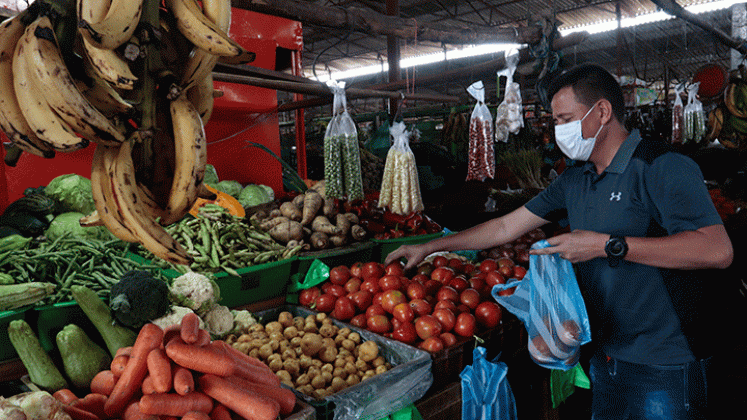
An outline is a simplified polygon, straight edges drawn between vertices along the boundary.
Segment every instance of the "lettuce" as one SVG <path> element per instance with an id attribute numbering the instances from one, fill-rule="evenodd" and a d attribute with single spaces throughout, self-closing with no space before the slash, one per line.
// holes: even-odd
<path id="1" fill-rule="evenodd" d="M 49 197 L 54 199 L 60 204 L 59 209 L 64 212 L 77 212 L 85 214 L 89 214 L 95 210 L 95 204 L 92 196 L 91 187 L 91 182 L 88 178 L 75 174 L 65 174 L 54 178 L 45 188 L 44 193 Z"/>

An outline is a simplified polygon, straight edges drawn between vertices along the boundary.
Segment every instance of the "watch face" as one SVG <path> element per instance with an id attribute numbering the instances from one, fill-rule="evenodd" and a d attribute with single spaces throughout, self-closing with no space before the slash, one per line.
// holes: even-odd
<path id="1" fill-rule="evenodd" d="M 624 249 L 624 245 L 621 241 L 617 240 L 614 240 L 610 245 L 610 252 L 614 255 L 620 255 L 623 253 Z"/>

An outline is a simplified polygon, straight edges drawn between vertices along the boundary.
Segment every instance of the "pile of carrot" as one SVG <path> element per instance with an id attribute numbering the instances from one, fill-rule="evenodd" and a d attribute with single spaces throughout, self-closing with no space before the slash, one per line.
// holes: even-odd
<path id="1" fill-rule="evenodd" d="M 52 395 L 64 404 L 65 411 L 75 420 L 231 420 L 239 417 L 248 420 L 276 420 L 278 416 L 291 414 L 296 404 L 295 393 L 280 386 L 280 380 L 269 367 L 259 360 L 242 353 L 220 340 L 211 341 L 209 333 L 199 327 L 199 320 L 196 314 L 187 314 L 181 323 L 165 329 L 149 323 L 142 327 L 133 346 L 119 349 L 112 361 L 109 369 L 100 372 L 91 380 L 90 393 L 79 399 L 69 388 L 61 390 Z"/>

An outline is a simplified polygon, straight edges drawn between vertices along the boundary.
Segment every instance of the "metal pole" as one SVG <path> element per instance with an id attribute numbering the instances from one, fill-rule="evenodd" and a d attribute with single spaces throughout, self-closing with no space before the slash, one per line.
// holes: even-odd
<path id="1" fill-rule="evenodd" d="M 303 179 L 307 179 L 307 164 L 306 149 L 305 126 L 305 111 L 303 108 L 295 109 L 295 123 L 297 166 L 298 175 Z M 292 54 L 292 68 L 295 75 L 302 75 L 303 71 L 302 64 L 302 54 L 301 50 L 295 50 Z M 293 93 L 293 100 L 296 102 L 303 99 L 303 95 L 299 93 Z"/>
<path id="2" fill-rule="evenodd" d="M 391 83 L 399 82 L 401 79 L 400 56 L 400 50 L 399 37 L 392 35 L 387 35 L 387 60 L 389 65 L 388 72 L 388 82 Z M 399 0 L 386 0 L 386 12 L 388 16 L 392 16 L 399 17 Z M 390 121 L 393 119 L 397 112 L 397 108 L 399 105 L 399 99 L 391 98 L 389 101 L 389 115 Z"/>

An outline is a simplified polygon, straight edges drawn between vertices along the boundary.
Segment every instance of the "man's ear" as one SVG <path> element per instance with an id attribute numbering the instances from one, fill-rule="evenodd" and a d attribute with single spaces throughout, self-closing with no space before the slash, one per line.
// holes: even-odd
<path id="1" fill-rule="evenodd" d="M 604 126 L 614 118 L 614 116 L 611 103 L 605 99 L 601 99 L 598 106 L 602 112 L 601 122 Z"/>

